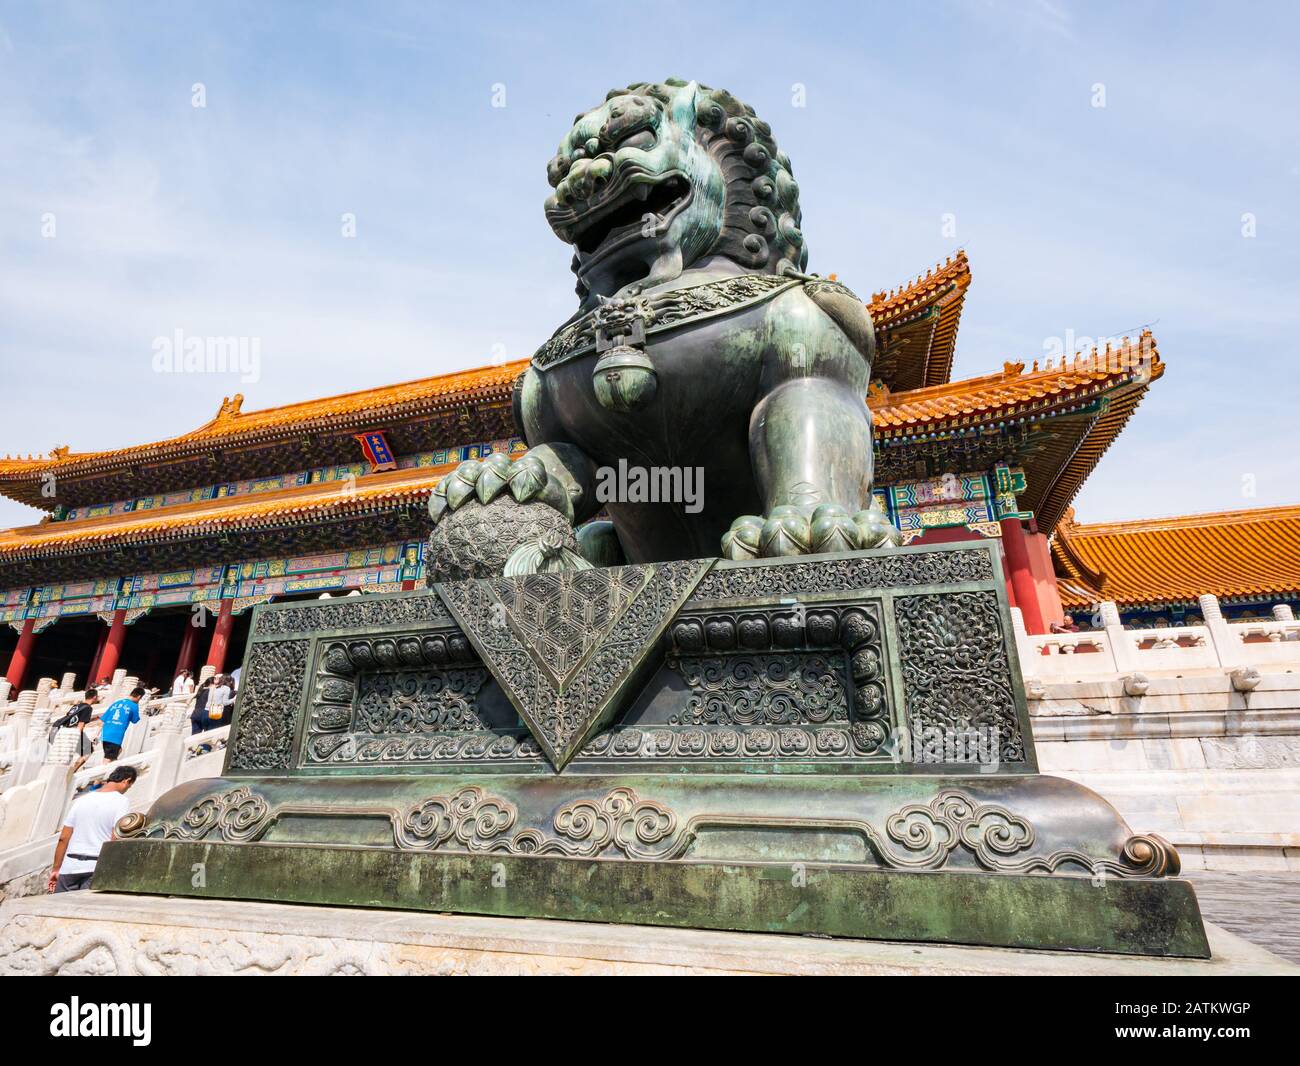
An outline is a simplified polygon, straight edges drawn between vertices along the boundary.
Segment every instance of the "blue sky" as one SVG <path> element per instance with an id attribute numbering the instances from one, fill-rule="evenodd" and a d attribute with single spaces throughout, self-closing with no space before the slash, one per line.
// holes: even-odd
<path id="1" fill-rule="evenodd" d="M 529 355 L 574 306 L 568 253 L 544 225 L 545 165 L 572 118 L 618 84 L 677 75 L 728 88 L 769 121 L 800 182 L 811 270 L 836 274 L 862 294 L 899 284 L 964 246 L 974 273 L 957 347 L 957 378 L 1044 356 L 1055 338 L 1116 336 L 1150 323 L 1169 369 L 1076 501 L 1080 519 L 1091 521 L 1300 502 L 1295 440 L 1300 313 L 1299 15 L 1295 4 L 940 2 L 925 4 L 656 4 L 647 23 L 630 4 L 511 4 L 0 4 L 0 454 L 109 448 L 176 435 L 210 419 L 224 396 L 243 391 L 246 410 Z M 156 373 L 153 340 L 174 332 L 260 339 L 260 376 Z M 35 511 L 0 500 L 0 526 L 34 521 Z M 356 237 L 343 238 L 342 215 L 355 215 Z M 203 83 L 207 106 L 192 107 L 193 84 Z"/>

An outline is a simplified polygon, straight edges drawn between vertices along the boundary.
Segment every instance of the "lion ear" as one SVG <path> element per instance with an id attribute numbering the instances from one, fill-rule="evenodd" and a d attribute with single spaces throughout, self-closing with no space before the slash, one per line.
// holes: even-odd
<path id="1" fill-rule="evenodd" d="M 689 129 L 695 125 L 699 95 L 699 82 L 693 81 L 680 83 L 680 88 L 674 88 L 669 108 L 675 123 Z"/>

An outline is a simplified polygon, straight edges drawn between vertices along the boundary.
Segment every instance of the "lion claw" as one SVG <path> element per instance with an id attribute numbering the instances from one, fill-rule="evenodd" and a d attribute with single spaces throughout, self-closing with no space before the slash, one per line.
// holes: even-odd
<path id="1" fill-rule="evenodd" d="M 486 505 L 501 496 L 508 489 L 515 501 L 522 504 L 535 499 L 547 485 L 548 478 L 545 466 L 538 457 L 526 455 L 513 462 L 505 453 L 494 453 L 482 460 L 473 459 L 462 462 L 454 471 L 440 479 L 431 492 L 429 503 L 430 516 L 436 524 L 448 511 L 455 511 L 471 500 Z"/>
<path id="2" fill-rule="evenodd" d="M 722 539 L 722 556 L 731 560 L 743 560 L 761 557 L 771 558 L 851 551 L 900 543 L 902 538 L 877 505 L 852 515 L 838 504 L 825 503 L 814 507 L 783 505 L 774 508 L 766 517 L 746 515 L 735 520 Z"/>

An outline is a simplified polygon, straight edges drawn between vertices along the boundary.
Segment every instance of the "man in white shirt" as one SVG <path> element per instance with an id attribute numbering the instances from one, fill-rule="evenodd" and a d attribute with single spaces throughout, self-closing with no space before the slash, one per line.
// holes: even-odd
<path id="1" fill-rule="evenodd" d="M 117 821 L 129 812 L 129 805 L 125 795 L 137 779 L 137 771 L 132 766 L 117 766 L 109 775 L 107 781 L 96 790 L 84 794 L 73 801 L 60 835 L 47 888 L 51 892 L 71 891 L 89 888 L 102 845 L 112 838 Z"/>

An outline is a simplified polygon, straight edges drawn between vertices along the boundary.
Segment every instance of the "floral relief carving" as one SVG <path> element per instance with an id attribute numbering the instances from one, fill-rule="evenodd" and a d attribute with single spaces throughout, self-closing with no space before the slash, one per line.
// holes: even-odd
<path id="1" fill-rule="evenodd" d="M 306 639 L 255 644 L 248 658 L 244 671 L 238 718 L 234 725 L 234 737 L 229 747 L 228 768 L 247 770 L 276 770 L 289 768 L 296 723 L 306 681 L 308 645 Z"/>
<path id="2" fill-rule="evenodd" d="M 981 591 L 900 597 L 895 603 L 908 726 L 912 736 L 914 761 L 926 763 L 950 762 L 954 737 L 989 736 L 993 742 L 986 761 L 1025 762 L 1025 743 L 1021 730 L 1012 673 L 995 591 Z"/>

